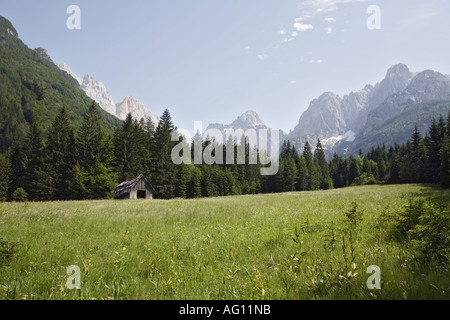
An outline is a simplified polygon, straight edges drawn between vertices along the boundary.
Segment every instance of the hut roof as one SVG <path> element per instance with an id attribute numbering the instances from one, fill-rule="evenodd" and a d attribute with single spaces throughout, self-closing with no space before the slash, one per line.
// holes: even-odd
<path id="1" fill-rule="evenodd" d="M 145 177 L 141 174 L 136 178 L 132 180 L 122 182 L 122 183 L 117 186 L 114 192 L 114 198 L 118 198 L 122 196 L 123 194 L 130 193 L 132 190 L 140 180 L 144 180 L 147 185 L 149 186 L 153 193 L 155 193 L 154 189 L 152 186 Z"/>

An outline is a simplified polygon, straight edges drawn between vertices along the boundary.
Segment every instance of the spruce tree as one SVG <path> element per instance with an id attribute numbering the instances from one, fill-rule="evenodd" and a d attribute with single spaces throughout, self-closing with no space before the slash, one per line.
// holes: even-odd
<path id="1" fill-rule="evenodd" d="M 143 174 L 149 178 L 151 159 L 151 138 L 152 133 L 145 130 L 151 130 L 151 124 L 147 123 L 147 127 L 143 121 L 139 122 L 133 119 L 129 113 L 121 128 L 116 131 L 114 135 L 114 144 L 115 156 L 117 161 L 116 168 L 119 173 L 119 177 L 120 181 L 130 180 L 136 178 L 138 175 Z"/>
<path id="2" fill-rule="evenodd" d="M 114 188 L 118 182 L 117 175 L 113 169 L 114 157 L 112 140 L 106 133 L 101 130 L 97 113 L 97 107 L 94 101 L 86 113 L 78 138 L 78 162 L 74 169 L 74 177 L 70 183 L 71 197 L 75 199 L 102 199 L 111 197 Z"/>
<path id="3" fill-rule="evenodd" d="M 55 192 L 52 200 L 66 200 L 70 199 L 70 194 L 69 185 L 74 176 L 73 168 L 76 163 L 76 148 L 74 132 L 70 124 L 66 109 L 64 106 L 55 119 L 52 126 L 49 131 L 47 142 L 47 152 L 51 166 L 51 172 L 54 181 L 53 185 Z"/>
<path id="4" fill-rule="evenodd" d="M 422 137 L 419 131 L 416 125 L 411 138 L 411 154 L 410 152 L 411 160 L 410 166 L 411 182 L 421 182 L 421 171 L 423 162 L 423 158 L 424 154 L 423 155 L 422 141 Z"/>
<path id="5" fill-rule="evenodd" d="M 28 162 L 27 161 L 25 172 L 25 184 L 23 187 L 27 193 L 30 201 L 37 201 L 50 200 L 53 198 L 55 190 L 50 168 L 48 158 L 44 148 L 42 133 L 35 122 L 31 126 L 26 142 L 26 148 L 25 150 Z"/>
<path id="6" fill-rule="evenodd" d="M 438 124 L 433 118 L 432 124 L 429 130 L 429 139 L 427 139 L 428 157 L 427 156 L 426 169 L 425 167 L 426 173 L 425 182 L 439 183 L 439 171 L 441 158 L 440 151 L 441 153 L 442 144 L 441 129 Z"/>
<path id="7" fill-rule="evenodd" d="M 154 134 L 155 146 L 153 161 L 154 165 L 152 169 L 152 177 L 153 185 L 156 190 L 156 197 L 166 199 L 172 198 L 175 194 L 176 172 L 176 167 L 171 158 L 171 152 L 176 143 L 171 141 L 172 135 L 175 129 L 168 108 L 163 113 Z"/>
<path id="8" fill-rule="evenodd" d="M 80 166 L 87 170 L 91 169 L 96 167 L 100 159 L 99 160 L 101 145 L 101 130 L 97 113 L 97 104 L 93 101 L 90 106 L 84 118 L 84 120 L 78 136 L 78 148 L 79 158 L 78 158 Z"/>
<path id="9" fill-rule="evenodd" d="M 440 171 L 440 183 L 442 187 L 446 188 L 450 188 L 450 113 L 449 111 L 447 123 L 445 128 L 445 132 L 444 139 L 442 144 L 441 153 L 441 159 L 440 164 L 441 162 Z"/>
<path id="10" fill-rule="evenodd" d="M 9 158 L 6 155 L 0 154 L 0 202 L 6 201 L 8 196 L 8 192 L 10 185 L 11 166 Z"/>
<path id="11" fill-rule="evenodd" d="M 317 143 L 314 153 L 314 156 L 317 161 L 321 173 L 320 180 L 320 189 L 326 190 L 327 189 L 331 189 L 333 188 L 333 184 L 330 178 L 329 166 L 325 156 L 325 154 L 320 140 L 318 140 Z"/>
<path id="12" fill-rule="evenodd" d="M 26 181 L 25 173 L 27 168 L 28 160 L 25 145 L 21 140 L 17 139 L 13 143 L 11 150 L 10 159 L 11 168 L 10 169 L 11 172 L 10 175 L 9 198 L 11 198 L 15 190 L 20 188 L 24 189 Z"/>

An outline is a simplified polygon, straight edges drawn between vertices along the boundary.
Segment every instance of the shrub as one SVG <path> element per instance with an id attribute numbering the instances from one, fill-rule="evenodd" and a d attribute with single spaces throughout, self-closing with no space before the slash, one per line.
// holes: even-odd
<path id="1" fill-rule="evenodd" d="M 354 180 L 352 184 L 353 185 L 374 185 L 379 183 L 372 174 L 363 173 L 363 174 L 356 178 Z"/>
<path id="2" fill-rule="evenodd" d="M 18 202 L 23 202 L 28 201 L 28 195 L 26 191 L 22 188 L 19 188 L 15 190 L 12 196 L 12 200 Z"/>
<path id="3" fill-rule="evenodd" d="M 8 262 L 11 258 L 13 255 L 15 251 L 15 246 L 6 240 L 0 239 L 0 266 L 4 263 Z"/>
<path id="4" fill-rule="evenodd" d="M 411 199 L 409 204 L 399 214 L 396 218 L 394 230 L 394 235 L 399 239 L 409 240 L 420 257 L 428 261 L 435 260 L 441 263 L 445 264 L 449 261 L 450 255 L 450 210 L 448 204 L 432 200 L 416 199 Z"/>
<path id="5" fill-rule="evenodd" d="M 359 203 L 355 201 L 353 202 L 352 203 L 352 207 L 349 211 L 345 212 L 345 215 L 347 219 L 347 223 L 350 230 L 356 230 L 356 229 L 363 219 L 364 209 L 360 210 L 359 207 Z"/>

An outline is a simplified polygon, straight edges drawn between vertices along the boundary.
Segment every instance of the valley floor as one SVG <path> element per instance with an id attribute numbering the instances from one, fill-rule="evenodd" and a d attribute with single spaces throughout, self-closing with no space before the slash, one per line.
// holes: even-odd
<path id="1" fill-rule="evenodd" d="M 437 199 L 449 208 L 450 193 L 434 186 L 420 185 L 391 185 L 354 187 L 329 191 L 243 196 L 193 200 L 147 201 L 93 201 L 38 203 L 0 203 L 0 299 L 218 299 L 284 299 L 450 299 L 450 280 L 447 266 L 420 259 L 412 243 L 391 238 L 392 219 L 409 204 L 411 198 Z M 80 273 L 80 290 L 68 288 L 68 266 L 78 266 Z M 378 266 L 380 270 L 380 289 L 368 288 L 367 283 L 370 276 L 367 272 L 368 266 Z M 361 220 L 351 220 L 351 212 L 360 214 Z"/>

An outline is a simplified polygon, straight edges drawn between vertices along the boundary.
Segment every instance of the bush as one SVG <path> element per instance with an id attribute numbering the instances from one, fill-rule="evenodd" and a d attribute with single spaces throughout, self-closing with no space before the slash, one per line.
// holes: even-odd
<path id="1" fill-rule="evenodd" d="M 12 200 L 18 202 L 23 202 L 28 201 L 28 195 L 26 191 L 22 188 L 19 188 L 15 190 L 12 196 Z"/>
<path id="2" fill-rule="evenodd" d="M 354 180 L 352 184 L 353 185 L 374 185 L 379 183 L 372 174 L 363 173 L 363 174 L 356 178 Z"/>
<path id="3" fill-rule="evenodd" d="M 399 214 L 396 218 L 394 233 L 397 237 L 410 241 L 420 257 L 428 261 L 434 260 L 444 264 L 448 263 L 450 256 L 450 209 L 447 203 L 432 200 L 416 199 L 412 199 L 409 204 Z"/>
<path id="4" fill-rule="evenodd" d="M 0 239 L 0 266 L 4 263 L 8 262 L 12 257 L 15 252 L 15 246 L 6 240 Z"/>
<path id="5" fill-rule="evenodd" d="M 349 211 L 345 212 L 345 215 L 347 219 L 347 224 L 350 230 L 356 231 L 358 226 L 362 222 L 364 213 L 364 209 L 359 209 L 360 204 L 358 202 L 354 201 L 353 203 L 352 201 L 352 207 Z"/>

